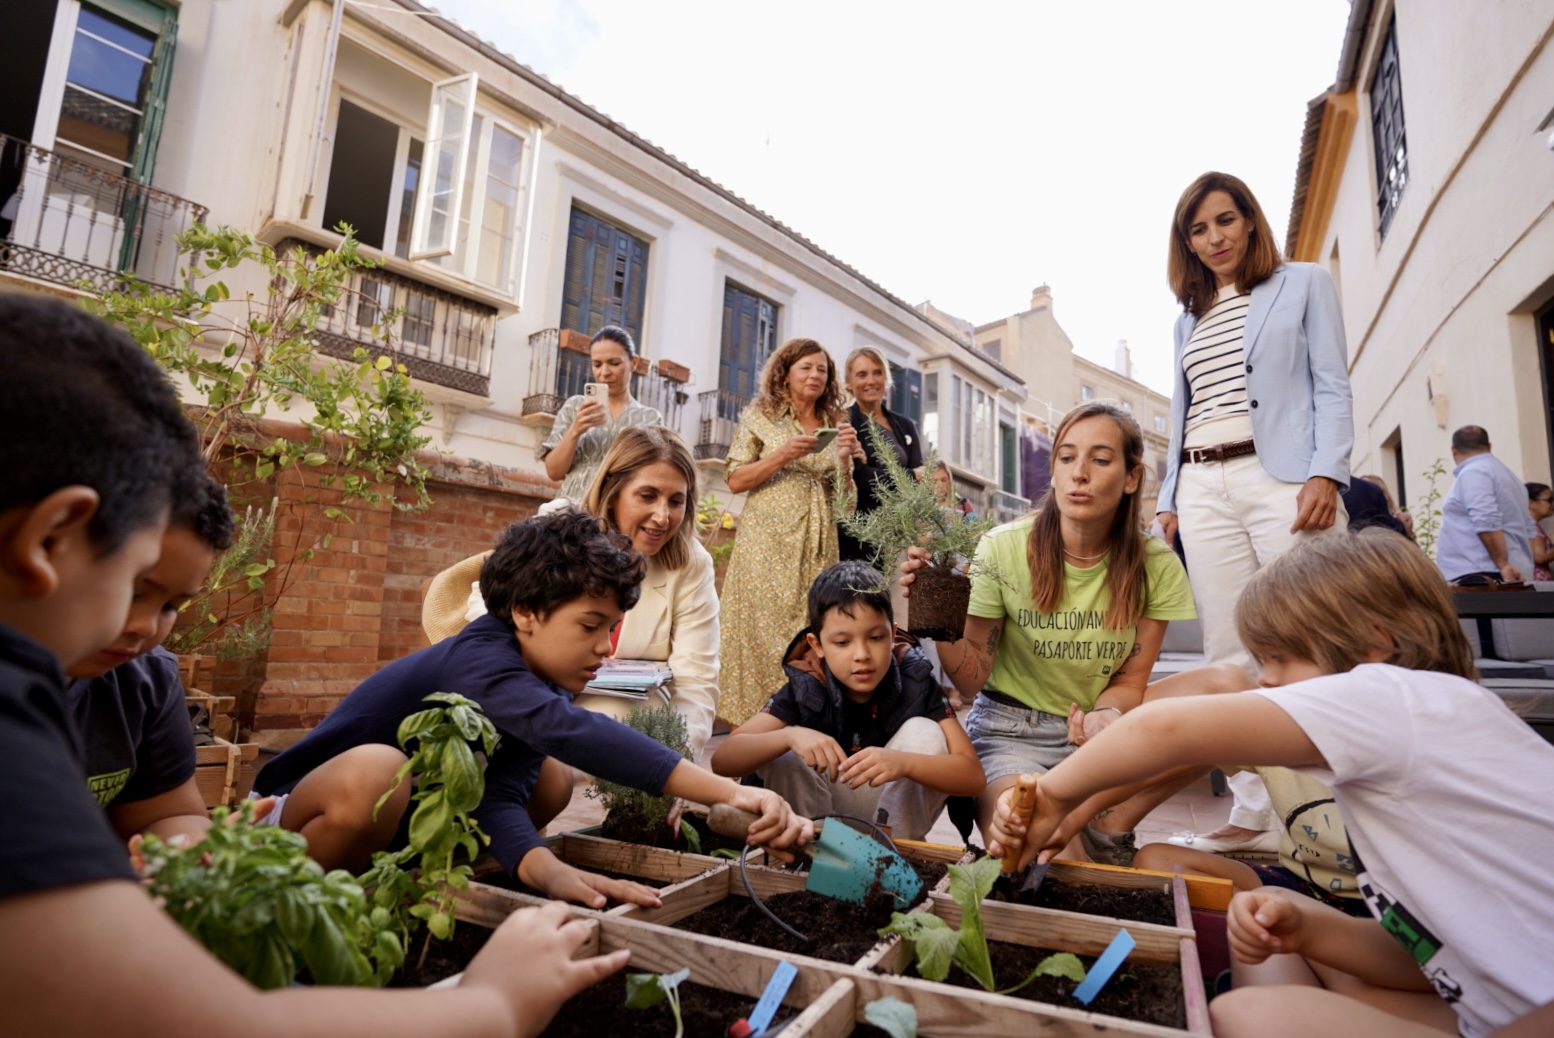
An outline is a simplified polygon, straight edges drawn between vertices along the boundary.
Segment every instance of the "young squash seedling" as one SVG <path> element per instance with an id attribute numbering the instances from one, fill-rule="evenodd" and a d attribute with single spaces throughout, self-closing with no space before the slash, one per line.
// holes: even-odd
<path id="1" fill-rule="evenodd" d="M 646 1009 L 667 1000 L 673 1013 L 676 1024 L 675 1038 L 683 1038 L 684 1030 L 678 987 L 691 975 L 688 967 L 671 974 L 628 974 L 626 978 L 627 985 L 626 1006 L 633 1009 Z"/>
<path id="2" fill-rule="evenodd" d="M 887 996 L 868 1003 L 865 1008 L 865 1017 L 868 1022 L 887 1033 L 893 1038 L 917 1038 L 917 1015 L 914 1006 L 895 998 Z"/>
<path id="3" fill-rule="evenodd" d="M 952 963 L 974 978 L 985 990 L 1000 994 L 1009 994 L 1022 988 L 1039 976 L 1063 976 L 1080 983 L 1085 979 L 1085 970 L 1080 960 L 1072 953 L 1059 953 L 1046 957 L 1024 980 L 1006 989 L 996 989 L 990 953 L 980 913 L 980 904 L 987 897 L 1000 873 L 1001 859 L 983 857 L 972 865 L 949 865 L 950 895 L 962 911 L 961 927 L 957 930 L 940 917 L 927 913 L 893 913 L 891 924 L 879 931 L 882 936 L 895 932 L 913 944 L 919 974 L 927 980 L 945 981 Z"/>

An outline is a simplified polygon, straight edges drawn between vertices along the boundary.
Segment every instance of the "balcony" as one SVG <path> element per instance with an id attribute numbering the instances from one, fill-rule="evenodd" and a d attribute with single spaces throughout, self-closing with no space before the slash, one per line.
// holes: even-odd
<path id="1" fill-rule="evenodd" d="M 177 235 L 207 218 L 206 208 L 79 159 L 0 134 L 0 271 L 74 288 L 85 280 L 97 291 L 110 290 L 125 272 L 160 288 L 172 288 L 178 281 Z"/>
<path id="2" fill-rule="evenodd" d="M 379 267 L 352 273 L 347 296 L 339 304 L 325 308 L 319 326 L 319 348 L 324 354 L 350 360 L 357 348 L 366 348 L 374 356 L 385 354 L 405 365 L 412 377 L 423 382 L 488 399 L 497 309 Z M 323 249 L 288 237 L 276 246 L 278 254 L 299 246 L 314 255 Z M 375 327 L 397 310 L 398 317 L 389 330 L 393 340 L 387 345 Z"/>
<path id="3" fill-rule="evenodd" d="M 582 394 L 584 385 L 591 380 L 591 366 L 588 353 L 588 336 L 568 329 L 545 329 L 530 336 L 530 368 L 529 391 L 522 401 L 520 420 L 529 425 L 549 425 L 569 397 Z M 688 369 L 669 361 L 651 361 L 638 357 L 634 363 L 630 392 L 637 401 L 660 411 L 666 427 L 679 432 L 683 407 L 689 398 L 685 388 L 690 378 Z"/>
<path id="4" fill-rule="evenodd" d="M 727 390 L 713 390 L 698 394 L 700 417 L 697 441 L 694 447 L 694 453 L 697 461 L 721 461 L 726 458 L 743 408 L 749 403 L 748 399 Z"/>
<path id="5" fill-rule="evenodd" d="M 990 489 L 987 496 L 989 516 L 999 524 L 1007 523 L 1020 518 L 1030 511 L 1031 505 L 1028 499 L 997 489 Z"/>

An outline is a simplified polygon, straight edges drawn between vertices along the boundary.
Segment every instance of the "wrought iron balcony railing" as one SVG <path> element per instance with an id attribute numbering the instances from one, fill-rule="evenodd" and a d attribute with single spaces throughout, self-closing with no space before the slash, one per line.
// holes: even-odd
<path id="1" fill-rule="evenodd" d="M 749 403 L 748 399 L 728 390 L 712 390 L 698 394 L 700 419 L 697 441 L 694 448 L 695 457 L 699 460 L 712 460 L 726 458 L 743 408 Z"/>
<path id="2" fill-rule="evenodd" d="M 1029 512 L 1031 505 L 1028 499 L 997 489 L 989 489 L 988 494 L 989 513 L 1000 525 L 1020 518 Z"/>
<path id="3" fill-rule="evenodd" d="M 530 336 L 530 387 L 521 405 L 521 420 L 528 424 L 544 424 L 551 421 L 569 397 L 582 394 L 584 385 L 591 380 L 591 365 L 586 346 L 587 338 L 576 333 L 558 329 L 545 329 Z M 638 401 L 659 411 L 667 427 L 679 431 L 683 407 L 687 401 L 685 369 L 667 362 L 647 361 L 638 358 L 638 368 L 631 378 L 631 393 Z"/>
<path id="4" fill-rule="evenodd" d="M 207 208 L 68 155 L 51 151 L 10 136 L 0 135 L 0 270 L 71 287 L 85 280 L 100 290 L 110 289 L 124 271 L 158 287 L 171 288 L 178 276 L 177 234 L 206 219 Z"/>
<path id="5" fill-rule="evenodd" d="M 497 309 L 380 267 L 352 273 L 348 294 L 336 305 L 326 307 L 319 327 L 321 352 L 348 360 L 360 346 L 375 354 L 387 353 L 405 365 L 415 379 L 488 398 Z M 373 330 L 395 312 L 399 314 L 391 327 L 392 351 Z M 286 251 L 300 245 L 311 254 L 323 251 L 319 246 L 287 238 L 278 244 L 277 251 Z"/>

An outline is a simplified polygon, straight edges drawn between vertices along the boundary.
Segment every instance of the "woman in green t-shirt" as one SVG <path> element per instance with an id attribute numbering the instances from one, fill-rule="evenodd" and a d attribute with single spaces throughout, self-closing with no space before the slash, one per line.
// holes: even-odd
<path id="1" fill-rule="evenodd" d="M 1168 546 L 1140 532 L 1140 491 L 1144 477 L 1142 431 L 1130 415 L 1115 404 L 1097 401 L 1075 407 L 1062 419 L 1054 439 L 1051 484 L 1031 514 L 987 533 L 980 542 L 973 565 L 973 587 L 963 639 L 937 645 L 942 665 L 961 695 L 976 697 L 966 725 L 989 781 L 978 803 L 978 821 L 985 835 L 999 793 L 1025 772 L 1045 772 L 1121 714 L 1140 704 L 1169 620 L 1195 616 L 1185 571 Z M 902 586 L 908 588 L 924 556 L 914 548 L 903 566 Z"/>

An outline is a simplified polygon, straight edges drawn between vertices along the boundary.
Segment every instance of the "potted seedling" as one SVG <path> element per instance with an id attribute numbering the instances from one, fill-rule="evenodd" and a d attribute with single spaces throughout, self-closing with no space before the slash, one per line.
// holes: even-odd
<path id="1" fill-rule="evenodd" d="M 930 555 L 929 562 L 917 571 L 908 601 L 906 630 L 913 636 L 951 642 L 962 638 L 971 589 L 971 560 L 980 537 L 995 524 L 991 519 L 970 519 L 959 509 L 941 505 L 930 481 L 916 479 L 871 423 L 867 431 L 870 457 L 880 459 L 886 477 L 876 485 L 877 508 L 865 514 L 853 514 L 841 520 L 849 535 L 872 548 L 886 569 L 886 587 L 895 580 L 894 566 L 909 547 L 920 547 Z M 931 453 L 928 462 L 930 471 L 936 459 Z"/>
<path id="2" fill-rule="evenodd" d="M 668 824 L 675 798 L 655 795 L 632 787 L 597 778 L 587 795 L 600 801 L 607 813 L 600 830 L 605 837 L 626 842 L 657 846 L 670 831 Z M 688 730 L 684 718 L 675 712 L 660 707 L 636 706 L 628 714 L 624 723 L 684 757 L 689 757 Z M 685 847 L 693 853 L 702 853 L 700 834 L 683 815 L 673 838 L 684 841 Z"/>

